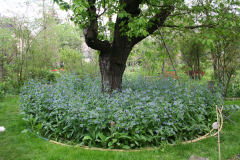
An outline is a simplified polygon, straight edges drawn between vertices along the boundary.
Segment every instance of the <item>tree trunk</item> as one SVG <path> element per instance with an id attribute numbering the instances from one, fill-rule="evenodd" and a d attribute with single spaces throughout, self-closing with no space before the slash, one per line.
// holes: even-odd
<path id="1" fill-rule="evenodd" d="M 109 50 L 110 51 L 101 52 L 99 56 L 99 62 L 101 77 L 102 87 L 102 91 L 105 92 L 111 92 L 114 90 L 116 90 L 121 91 L 122 87 L 122 77 L 126 67 L 126 63 L 128 55 L 129 55 L 131 50 L 126 50 L 126 48 L 121 49 L 117 49 L 120 47 L 116 47 Z"/>
<path id="2" fill-rule="evenodd" d="M 197 55 L 198 65 L 198 78 L 200 81 L 200 60 L 199 49 L 197 49 L 197 53 L 198 51 Z M 198 46 L 197 45 L 197 47 L 198 47 Z"/>
<path id="3" fill-rule="evenodd" d="M 3 58 L 1 59 L 0 70 L 0 81 L 3 82 L 4 80 L 5 75 L 4 72 L 4 67 Z"/>
<path id="4" fill-rule="evenodd" d="M 229 84 L 231 77 L 232 76 L 228 77 L 227 84 L 226 82 L 225 90 L 223 96 L 226 97 L 227 96 L 227 92 Z"/>
<path id="5" fill-rule="evenodd" d="M 165 76 L 165 58 L 162 63 L 162 75 Z"/>

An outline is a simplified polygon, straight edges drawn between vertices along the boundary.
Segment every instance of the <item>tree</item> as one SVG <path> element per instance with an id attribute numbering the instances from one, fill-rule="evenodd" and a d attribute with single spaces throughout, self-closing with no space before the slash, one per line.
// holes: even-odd
<path id="1" fill-rule="evenodd" d="M 167 54 L 162 41 L 159 41 L 160 37 L 156 35 L 154 37 L 152 36 L 145 39 L 141 41 L 141 42 L 134 46 L 128 58 L 128 62 L 133 62 L 133 64 L 138 64 L 140 73 L 146 76 L 160 76 L 161 74 L 165 74 L 165 68 L 170 69 L 172 68 L 172 65 Z M 174 54 L 174 49 L 171 45 L 167 45 L 168 51 L 169 51 L 171 55 L 170 56 L 174 58 L 176 57 L 175 52 Z"/>
<path id="2" fill-rule="evenodd" d="M 230 33 L 232 33 L 231 37 L 226 36 L 224 33 L 216 33 L 216 34 L 218 38 L 219 39 L 215 40 L 215 45 L 212 47 L 210 52 L 213 60 L 214 78 L 224 86 L 225 88 L 223 95 L 224 96 L 226 97 L 229 84 L 232 77 L 240 67 L 239 61 L 240 59 L 240 49 L 239 44 L 240 46 L 240 40 L 238 34 L 234 34 L 240 31 L 238 28 L 238 30 L 234 29 L 231 29 Z"/>
<path id="3" fill-rule="evenodd" d="M 119 0 L 115 1 L 109 0 L 108 1 L 104 0 L 99 1 L 93 0 L 73 0 L 68 3 L 63 0 L 54 0 L 58 5 L 59 3 L 61 9 L 68 10 L 72 10 L 73 13 L 70 19 L 77 25 L 84 29 L 85 42 L 86 42 L 88 46 L 100 52 L 99 57 L 99 61 L 102 84 L 102 90 L 105 91 L 107 86 L 109 86 L 111 91 L 115 89 L 120 89 L 121 91 L 122 78 L 126 65 L 127 59 L 134 45 L 144 39 L 149 35 L 153 34 L 158 28 L 170 27 L 182 30 L 185 29 L 191 29 L 201 27 L 210 27 L 221 26 L 218 22 L 221 17 L 225 17 L 231 11 L 235 9 L 239 5 L 239 1 L 231 0 L 227 2 L 223 1 L 205 0 L 192 1 L 191 5 L 187 5 L 184 1 L 180 0 Z M 103 16 L 112 18 L 115 14 L 117 20 L 104 24 L 100 20 Z M 107 27 L 110 32 L 113 32 L 113 38 L 111 42 L 110 39 L 104 39 L 104 31 Z"/>
<path id="4" fill-rule="evenodd" d="M 160 61 L 162 57 L 160 57 L 161 55 L 158 50 L 158 46 L 155 41 L 155 44 L 153 38 L 147 38 L 136 45 L 135 45 L 130 54 L 128 58 L 128 62 L 134 64 L 139 67 L 140 74 L 146 75 L 147 76 L 151 76 L 157 74 L 155 73 L 159 74 L 159 70 L 160 71 L 158 67 L 159 67 Z M 133 68 L 132 71 L 134 70 Z"/>
<path id="5" fill-rule="evenodd" d="M 44 78 L 48 75 L 47 71 L 50 70 L 53 65 L 58 49 L 56 34 L 55 33 L 56 25 L 52 15 L 49 10 L 43 14 L 43 18 L 36 18 L 32 21 L 25 15 L 17 15 L 12 17 L 0 18 L 0 36 L 1 34 L 0 43 L 0 57 L 1 59 L 0 68 L 4 69 L 4 73 L 5 79 L 4 78 L 5 89 L 12 90 L 16 93 L 20 90 L 18 90 L 24 83 L 24 82 L 30 78 Z M 30 2 L 25 5 L 30 5 Z M 46 9 L 43 10 L 46 11 Z"/>
<path id="6" fill-rule="evenodd" d="M 15 45 L 11 42 L 15 42 L 16 43 L 16 41 L 12 35 L 12 27 L 13 27 L 11 23 L 7 18 L 0 18 L 0 81 L 3 81 L 5 78 L 6 73 L 5 65 L 3 65 L 7 62 L 8 64 L 10 60 L 13 55 L 12 54 L 16 48 L 16 45 Z"/>
<path id="7" fill-rule="evenodd" d="M 70 71 L 74 71 L 76 68 L 77 67 L 80 65 L 82 66 L 82 60 L 83 62 L 82 57 L 83 57 L 82 54 L 81 54 L 76 50 L 70 48 L 66 48 L 64 49 L 60 49 L 60 61 L 64 62 L 64 68 Z"/>
<path id="8" fill-rule="evenodd" d="M 203 46 L 201 41 L 199 41 L 196 43 L 195 41 L 198 36 L 196 33 L 191 33 L 193 34 L 188 34 L 182 37 L 184 39 L 180 41 L 180 48 L 182 55 L 182 59 L 186 65 L 184 68 L 188 67 L 185 70 L 189 76 L 193 79 L 198 78 L 200 81 L 200 74 L 204 75 L 203 74 L 203 63 L 207 61 L 207 58 L 206 53 L 204 56 L 205 51 L 204 44 Z"/>
<path id="9" fill-rule="evenodd" d="M 76 49 L 80 51 L 82 47 L 83 43 L 83 35 L 81 34 L 81 30 L 80 30 L 76 27 L 67 22 L 65 23 L 64 23 L 57 25 L 57 30 L 56 28 L 59 45 L 59 49 L 60 48 L 64 49 L 65 47 L 73 49 Z"/>

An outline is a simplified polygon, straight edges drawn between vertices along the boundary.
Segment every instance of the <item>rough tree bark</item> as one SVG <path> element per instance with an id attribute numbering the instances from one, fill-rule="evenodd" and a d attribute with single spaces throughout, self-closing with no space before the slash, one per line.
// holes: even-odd
<path id="1" fill-rule="evenodd" d="M 100 51 L 99 60 L 100 71 L 101 75 L 102 87 L 102 91 L 106 91 L 108 87 L 110 92 L 114 90 L 122 90 L 122 78 L 124 71 L 126 67 L 126 62 L 129 55 L 134 45 L 143 40 L 147 36 L 137 37 L 131 37 L 129 41 L 129 37 L 122 35 L 120 23 L 124 22 L 124 26 L 128 24 L 129 19 L 125 17 L 123 18 L 117 17 L 115 25 L 113 42 L 112 40 L 111 44 L 109 41 L 102 41 L 97 39 L 98 33 L 98 27 L 96 9 L 95 5 L 96 0 L 88 0 L 89 4 L 92 4 L 87 11 L 90 14 L 96 16 L 90 22 L 90 26 L 86 27 L 83 32 L 85 37 L 85 41 L 87 45 L 93 49 Z M 154 24 L 146 30 L 151 34 L 158 29 L 158 26 L 163 26 L 164 22 L 173 9 L 174 8 L 170 6 L 161 9 L 160 13 L 157 14 L 153 17 L 149 19 L 149 23 L 150 22 Z M 139 15 L 141 11 L 139 7 L 141 0 L 122 0 L 121 3 L 126 5 L 124 9 L 128 13 L 133 17 Z"/>

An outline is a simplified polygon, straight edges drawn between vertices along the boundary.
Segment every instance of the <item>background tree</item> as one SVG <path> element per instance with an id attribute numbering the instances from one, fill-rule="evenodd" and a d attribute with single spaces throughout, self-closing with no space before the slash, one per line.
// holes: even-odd
<path id="1" fill-rule="evenodd" d="M 224 16 L 225 13 L 233 9 L 230 7 L 235 6 L 240 4 L 236 1 L 230 1 L 226 2 L 220 1 L 211 1 L 207 0 L 193 1 L 191 5 L 187 5 L 181 0 L 172 0 L 168 1 L 156 0 L 122 0 L 116 1 L 108 0 L 110 1 L 82 0 L 79 1 L 73 0 L 68 3 L 62 0 L 54 0 L 54 2 L 58 3 L 62 9 L 68 10 L 72 10 L 73 12 L 71 19 L 82 28 L 84 28 L 84 32 L 85 40 L 88 46 L 96 50 L 100 51 L 99 57 L 99 61 L 102 83 L 102 90 L 105 91 L 105 83 L 107 83 L 111 90 L 117 89 L 121 89 L 122 80 L 122 76 L 126 66 L 127 59 L 134 45 L 153 33 L 160 27 L 171 27 L 181 29 L 187 28 L 208 27 L 213 27 L 219 25 L 218 23 L 220 16 Z M 107 28 L 113 32 L 113 39 L 111 42 L 107 39 L 104 40 L 100 33 L 104 31 L 100 30 L 102 23 L 99 18 L 102 16 L 108 17 L 110 15 L 116 15 L 116 20 L 114 22 L 113 28 L 109 27 Z M 209 15 L 207 22 L 206 19 L 205 14 Z M 186 23 L 190 26 L 185 26 Z"/>
<path id="2" fill-rule="evenodd" d="M 138 66 L 138 70 L 140 74 L 147 76 L 152 76 L 158 74 L 160 74 L 161 70 L 161 66 L 162 56 L 161 52 L 159 52 L 158 48 L 158 44 L 155 43 L 153 38 L 149 37 L 150 38 L 147 38 L 143 41 L 134 46 L 128 59 L 129 59 L 128 62 L 134 64 L 133 66 Z M 132 71 L 135 71 L 134 68 L 132 68 Z"/>
<path id="3" fill-rule="evenodd" d="M 207 57 L 205 52 L 205 48 L 201 41 L 196 42 L 196 40 L 198 36 L 199 35 L 195 33 L 191 33 L 189 34 L 185 34 L 185 35 L 181 37 L 180 46 L 182 60 L 186 65 L 184 66 L 184 70 L 188 75 L 190 77 L 193 79 L 195 79 L 195 78 L 200 80 L 201 75 L 203 75 L 205 67 L 206 66 L 204 66 L 207 60 Z"/>
<path id="4" fill-rule="evenodd" d="M 11 42 L 15 41 L 13 36 L 12 35 L 12 25 L 10 21 L 6 18 L 0 18 L 0 81 L 2 81 L 3 82 L 5 78 L 5 63 L 9 63 L 11 60 L 11 56 L 12 58 L 15 48 L 16 50 L 16 45 L 15 45 Z"/>
<path id="5" fill-rule="evenodd" d="M 5 56 L 7 59 L 3 65 L 4 66 L 5 76 L 4 83 L 7 90 L 14 93 L 18 93 L 19 89 L 25 81 L 31 78 L 37 78 L 41 79 L 47 76 L 48 72 L 54 64 L 55 60 L 57 56 L 58 47 L 55 28 L 56 24 L 53 17 L 51 12 L 48 11 L 43 18 L 41 17 L 31 20 L 25 15 L 18 15 L 1 19 L 1 24 L 4 25 L 6 24 L 10 27 L 1 27 L 1 29 L 4 33 L 4 37 L 0 42 L 2 47 L 3 43 L 5 48 L 2 48 Z"/>
<path id="6" fill-rule="evenodd" d="M 212 61 L 214 72 L 214 79 L 221 83 L 225 88 L 223 95 L 227 97 L 227 92 L 230 81 L 232 77 L 240 67 L 239 58 L 240 60 L 240 49 L 239 44 L 240 46 L 240 40 L 238 34 L 239 30 L 232 28 L 231 32 L 230 30 L 228 31 L 233 33 L 231 37 L 223 33 L 216 33 L 216 36 L 219 38 L 214 41 L 215 45 L 212 47 L 210 53 L 212 57 Z"/>
<path id="7" fill-rule="evenodd" d="M 80 64 L 82 67 L 83 63 L 82 65 L 83 61 L 82 58 L 83 58 L 82 54 L 81 54 L 76 50 L 70 48 L 66 48 L 64 49 L 60 49 L 60 61 L 64 62 L 64 68 L 71 72 L 77 71 L 76 70 L 76 69 Z"/>
<path id="8" fill-rule="evenodd" d="M 97 71 L 98 63 L 95 51 L 86 48 L 84 44 L 84 38 L 81 30 L 73 25 L 67 22 L 61 24 L 58 24 L 56 27 L 58 46 L 59 50 L 60 62 L 60 67 L 63 67 L 67 70 L 65 71 L 74 72 L 82 77 L 86 75 L 95 76 L 100 72 Z M 89 57 L 90 61 L 89 62 L 85 62 L 84 57 L 84 52 L 89 52 L 90 56 Z"/>
<path id="9" fill-rule="evenodd" d="M 84 37 L 81 30 L 77 27 L 75 27 L 68 22 L 66 22 L 64 23 L 58 24 L 56 27 L 59 48 L 65 49 L 63 48 L 67 47 L 66 48 L 76 49 L 80 51 L 81 53 L 82 46 L 84 41 L 83 39 Z"/>
<path id="10" fill-rule="evenodd" d="M 132 71 L 138 71 L 139 74 L 146 76 L 160 76 L 160 75 L 165 73 L 166 69 L 168 70 L 173 68 L 173 67 L 168 56 L 164 47 L 162 41 L 159 41 L 160 37 L 161 36 L 155 35 L 145 39 L 136 45 L 134 47 L 131 52 L 130 56 L 128 58 L 128 63 L 131 63 L 135 65 L 131 66 L 134 67 L 138 66 L 138 69 L 136 70 L 132 67 Z M 177 48 L 178 47 L 172 47 L 172 43 L 171 45 L 167 44 L 168 51 L 170 52 L 170 56 L 175 60 L 176 56 L 175 52 Z"/>

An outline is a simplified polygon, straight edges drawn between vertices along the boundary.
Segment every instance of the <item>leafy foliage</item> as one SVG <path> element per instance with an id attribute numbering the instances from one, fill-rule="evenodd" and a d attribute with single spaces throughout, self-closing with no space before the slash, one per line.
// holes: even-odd
<path id="1" fill-rule="evenodd" d="M 53 8 L 45 4 L 44 6 L 41 6 L 43 13 L 42 17 L 38 17 L 33 20 L 28 19 L 27 15 L 18 15 L 10 17 L 1 17 L 0 20 L 0 64 L 2 75 L 2 80 L 4 84 L 4 93 L 11 94 L 19 94 L 19 90 L 24 83 L 30 79 L 45 79 L 48 81 L 55 81 L 55 77 L 57 77 L 58 73 L 51 72 L 52 69 L 59 68 L 59 64 L 65 63 L 65 68 L 69 71 L 75 71 L 82 75 L 83 75 L 87 72 L 92 75 L 96 73 L 95 69 L 98 63 L 83 63 L 81 47 L 82 49 L 83 40 L 80 33 L 79 28 L 75 27 L 68 23 L 59 24 Z"/>
<path id="2" fill-rule="evenodd" d="M 64 62 L 64 68 L 72 72 L 78 67 L 81 66 L 83 60 L 81 59 L 83 58 L 82 54 L 81 54 L 76 50 L 70 48 L 66 48 L 64 49 L 60 49 L 60 61 Z"/>
<path id="3" fill-rule="evenodd" d="M 58 24 L 56 27 L 56 32 L 59 45 L 63 50 L 65 47 L 73 49 L 81 50 L 81 49 L 83 42 L 83 36 L 80 29 L 79 28 L 74 26 L 67 22 L 61 24 Z"/>
<path id="4" fill-rule="evenodd" d="M 201 86 L 196 83 L 177 85 L 175 80 L 171 79 L 155 79 L 151 81 L 147 81 L 140 77 L 134 78 L 124 77 L 123 88 L 122 92 L 113 92 L 109 94 L 101 92 L 101 83 L 99 78 L 86 78 L 82 80 L 72 75 L 64 75 L 53 84 L 48 84 L 32 80 L 25 84 L 20 95 L 20 104 L 23 118 L 27 123 L 38 131 L 42 136 L 54 139 L 61 142 L 65 139 L 89 146 L 94 146 L 108 148 L 122 148 L 126 149 L 150 146 L 158 146 L 164 141 L 170 143 L 174 143 L 177 141 L 188 140 L 193 138 L 200 134 L 203 134 L 209 131 L 212 123 L 215 119 L 215 105 L 223 104 L 220 90 L 215 90 L 211 92 L 206 86 Z M 116 123 L 111 126 L 111 122 Z"/>
<path id="5" fill-rule="evenodd" d="M 0 43 L 2 47 L 0 49 L 2 57 L 2 61 L 1 65 L 3 69 L 4 74 L 3 79 L 5 83 L 5 88 L 9 91 L 14 94 L 19 93 L 19 89 L 25 82 L 31 78 L 39 77 L 37 78 L 45 78 L 44 76 L 48 74 L 46 70 L 50 70 L 53 64 L 56 59 L 57 48 L 55 48 L 57 42 L 55 36 L 55 31 L 56 23 L 55 23 L 52 15 L 46 15 L 44 20 L 40 19 L 35 19 L 33 22 L 29 21 L 25 15 L 9 17 L 4 17 L 0 19 L 0 30 L 1 38 Z M 49 25 L 44 28 L 41 27 L 45 24 Z"/>
<path id="6" fill-rule="evenodd" d="M 165 70 L 169 70 L 173 68 L 169 58 L 166 53 L 164 48 L 162 42 L 158 36 L 152 37 L 154 36 L 152 36 L 143 40 L 136 45 L 134 47 L 132 50 L 127 62 L 128 66 L 129 69 L 130 67 L 130 72 L 138 72 L 138 74 L 146 76 L 160 76 L 161 74 L 165 74 Z M 174 61 L 177 61 L 176 53 L 178 53 L 177 46 L 176 48 L 175 43 L 173 48 L 173 45 L 167 45 L 168 50 L 170 53 L 171 58 L 175 58 Z"/>
<path id="7" fill-rule="evenodd" d="M 199 41 L 197 41 L 197 39 L 199 35 L 197 34 L 192 34 L 190 35 L 186 35 L 182 37 L 184 39 L 179 43 L 181 43 L 180 48 L 182 55 L 182 59 L 186 65 L 184 69 L 185 72 L 189 74 L 189 76 L 193 79 L 198 76 L 200 77 L 200 74 L 204 72 L 208 56 L 206 55 L 204 45 Z"/>
<path id="8" fill-rule="evenodd" d="M 239 51 L 240 51 L 239 44 L 240 43 L 239 34 L 240 32 L 239 27 L 233 26 L 235 27 L 231 27 L 226 31 L 228 32 L 217 32 L 215 33 L 218 38 L 214 40 L 214 44 L 211 48 L 210 54 L 211 54 L 213 62 L 214 75 L 214 79 L 221 83 L 225 86 L 224 96 L 228 95 L 227 94 L 228 87 L 232 77 L 233 74 L 234 76 L 239 68 L 240 68 L 239 61 L 240 56 Z M 229 33 L 230 34 L 232 35 L 230 37 Z"/>
<path id="9" fill-rule="evenodd" d="M 233 74 L 230 82 L 229 85 L 227 92 L 227 97 L 240 97 L 240 81 L 239 76 L 235 76 L 238 74 L 234 75 Z"/>
<path id="10" fill-rule="evenodd" d="M 76 50 L 69 48 L 63 48 L 65 49 L 60 49 L 60 59 L 63 63 L 64 61 L 64 68 L 65 68 L 67 72 L 72 73 L 74 73 L 73 72 L 81 77 L 84 77 L 88 75 L 92 77 L 98 76 L 99 75 L 98 66 L 99 66 L 98 63 L 97 55 L 94 51 L 93 53 L 92 57 L 91 57 L 89 62 L 84 61 L 83 59 L 83 55 Z"/>
<path id="11" fill-rule="evenodd" d="M 196 39 L 197 46 L 204 45 L 213 46 L 213 41 L 217 39 L 216 35 L 212 34 L 212 30 L 216 30 L 216 32 L 223 32 L 227 28 L 237 28 L 237 23 L 233 21 L 239 21 L 239 16 L 235 14 L 239 11 L 239 2 L 234 0 L 232 1 L 206 1 L 208 0 L 192 1 L 187 2 L 180 0 L 171 0 L 167 1 L 159 0 L 133 1 L 134 0 L 108 1 L 101 1 L 91 0 L 85 1 L 81 0 L 77 1 L 54 0 L 61 8 L 67 11 L 71 9 L 72 13 L 70 19 L 77 25 L 84 30 L 84 36 L 87 45 L 93 49 L 100 51 L 100 68 L 102 76 L 102 83 L 107 82 L 112 89 L 121 89 L 121 79 L 116 82 L 110 80 L 117 71 L 122 71 L 118 74 L 122 76 L 125 69 L 126 60 L 135 44 L 137 44 L 150 35 L 157 35 L 157 31 L 163 30 L 166 28 L 170 28 L 175 30 L 165 30 L 168 33 L 172 33 L 170 37 L 174 37 L 180 33 L 180 35 L 190 29 L 196 29 L 195 32 L 201 32 L 208 31 L 209 34 L 202 35 Z M 155 53 L 151 52 L 146 52 L 149 61 L 157 56 L 150 56 Z M 148 67 L 150 72 L 152 69 L 156 70 L 156 65 L 154 64 Z M 106 23 L 102 21 L 104 19 L 110 19 Z M 196 48 L 196 44 L 191 44 L 192 48 Z M 200 70 L 200 61 L 198 64 L 198 70 Z M 188 52 L 191 56 L 195 52 Z M 105 72 L 107 72 L 108 76 L 104 76 Z M 163 64 L 162 70 L 164 70 L 164 62 Z M 154 74 L 149 72 L 148 74 Z M 195 69 L 193 69 L 194 74 Z"/>
<path id="12" fill-rule="evenodd" d="M 240 5 L 239 1 L 235 0 L 229 1 L 218 0 L 220 1 L 208 1 L 206 0 L 185 2 L 180 0 L 171 0 L 167 1 L 159 0 L 136 1 L 136 2 L 126 0 L 124 1 L 97 1 L 93 0 L 83 1 L 85 0 L 76 1 L 54 0 L 60 7 L 62 9 L 67 11 L 72 10 L 71 19 L 74 23 L 82 28 L 85 28 L 91 26 L 91 21 L 99 18 L 97 32 L 99 33 L 98 38 L 108 40 L 110 39 L 106 36 L 101 36 L 105 34 L 105 30 L 112 31 L 115 27 L 114 23 L 120 26 L 120 30 L 122 34 L 128 36 L 129 38 L 136 37 L 145 37 L 151 34 L 148 29 L 154 25 L 155 25 L 157 19 L 163 18 L 158 16 L 164 12 L 169 14 L 166 19 L 162 19 L 165 23 L 165 24 L 157 27 L 164 28 L 173 28 L 184 32 L 185 29 L 204 28 L 214 28 L 218 31 L 223 31 L 224 28 L 234 27 L 238 25 L 236 22 L 237 17 L 232 14 L 235 13 L 239 10 L 238 6 Z M 213 41 L 216 37 L 210 33 L 209 36 L 200 38 L 198 40 L 209 45 L 212 45 Z M 103 23 L 100 19 L 112 17 L 115 14 L 117 17 L 125 20 L 119 24 L 114 20 L 110 20 L 106 23 Z M 134 9 L 135 10 L 129 10 L 129 8 Z"/>

